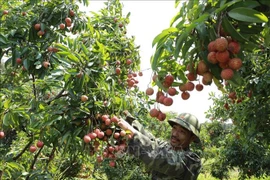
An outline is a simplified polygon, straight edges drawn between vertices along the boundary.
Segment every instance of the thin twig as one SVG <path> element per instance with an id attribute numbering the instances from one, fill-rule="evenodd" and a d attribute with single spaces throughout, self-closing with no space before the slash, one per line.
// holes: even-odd
<path id="1" fill-rule="evenodd" d="M 28 143 L 23 149 L 17 156 L 13 157 L 14 162 L 15 161 L 21 157 L 22 155 L 32 143 L 33 141 L 32 140 L 28 142 Z"/>
<path id="2" fill-rule="evenodd" d="M 225 14 L 221 13 L 218 19 L 219 19 L 218 25 L 217 28 L 217 36 L 220 37 L 220 29 L 222 22 L 222 20 L 224 15 Z"/>
<path id="3" fill-rule="evenodd" d="M 37 95 L 35 82 L 35 78 L 34 74 L 30 74 L 32 75 L 33 87 L 33 91 L 35 99 L 36 102 L 37 99 Z"/>
<path id="4" fill-rule="evenodd" d="M 41 147 L 38 152 L 34 157 L 33 161 L 30 167 L 30 170 L 33 170 L 34 168 L 35 162 L 36 164 L 37 159 L 40 154 L 42 149 L 44 148 L 42 147 Z M 28 176 L 24 179 L 28 180 L 30 176 L 30 174 L 28 174 Z"/>
<path id="5" fill-rule="evenodd" d="M 63 94 L 65 90 L 66 89 L 62 89 L 56 96 L 46 103 L 49 105 L 49 104 L 53 101 L 63 96 L 67 96 L 69 94 Z"/>
<path id="6" fill-rule="evenodd" d="M 54 152 L 56 151 L 56 147 L 54 146 L 49 156 L 46 166 L 48 166 L 48 165 L 53 158 L 54 156 Z"/>
<path id="7" fill-rule="evenodd" d="M 41 151 L 42 150 L 44 146 L 43 146 L 39 149 L 38 153 L 34 156 L 34 159 L 30 167 L 30 169 L 33 169 L 39 155 L 40 155 Z"/>

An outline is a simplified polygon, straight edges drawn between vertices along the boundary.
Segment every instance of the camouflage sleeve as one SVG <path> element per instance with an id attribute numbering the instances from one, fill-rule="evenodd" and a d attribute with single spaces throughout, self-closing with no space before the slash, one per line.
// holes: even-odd
<path id="1" fill-rule="evenodd" d="M 175 177 L 191 177 L 188 179 L 192 179 L 198 176 L 199 170 L 201 166 L 200 158 L 195 154 L 189 151 L 188 152 L 184 151 L 175 151 L 171 149 L 167 148 L 167 143 L 154 138 L 153 139 L 153 135 L 149 135 L 146 131 L 142 130 L 144 128 L 137 124 L 140 123 L 135 123 L 135 128 L 138 128 L 139 132 L 135 133 L 133 139 L 129 143 L 129 152 L 137 157 L 143 161 L 149 170 L 155 171 L 162 174 L 166 176 Z"/>
<path id="2" fill-rule="evenodd" d="M 154 134 L 152 134 L 148 131 L 146 131 L 142 124 L 140 124 L 138 120 L 136 120 L 132 122 L 132 126 L 136 129 L 142 134 L 148 137 L 149 139 L 153 140 L 156 138 L 152 135 Z"/>

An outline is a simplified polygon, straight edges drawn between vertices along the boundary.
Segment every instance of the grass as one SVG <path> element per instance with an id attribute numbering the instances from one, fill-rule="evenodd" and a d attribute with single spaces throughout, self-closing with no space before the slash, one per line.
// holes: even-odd
<path id="1" fill-rule="evenodd" d="M 210 173 L 203 173 L 205 174 L 201 174 L 198 176 L 198 180 L 219 180 L 219 179 L 212 176 L 211 175 Z M 239 179 L 238 174 L 239 176 L 239 172 L 236 170 L 231 170 L 229 173 L 229 180 L 237 180 Z M 270 176 L 267 176 L 269 177 L 261 178 L 252 177 L 248 180 L 270 180 Z"/>

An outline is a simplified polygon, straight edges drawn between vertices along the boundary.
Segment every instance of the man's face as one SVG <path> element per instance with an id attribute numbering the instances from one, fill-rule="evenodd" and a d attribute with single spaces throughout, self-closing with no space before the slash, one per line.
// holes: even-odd
<path id="1" fill-rule="evenodd" d="M 189 131 L 181 126 L 177 124 L 175 124 L 172 126 L 171 137 L 170 142 L 171 144 L 174 148 L 176 150 L 182 149 L 188 147 L 191 142 L 193 141 L 194 135 Z"/>

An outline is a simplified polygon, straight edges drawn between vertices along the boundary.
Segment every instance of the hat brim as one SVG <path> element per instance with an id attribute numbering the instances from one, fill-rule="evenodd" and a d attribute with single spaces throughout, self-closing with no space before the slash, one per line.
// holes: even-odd
<path id="1" fill-rule="evenodd" d="M 199 131 L 192 126 L 190 125 L 186 122 L 179 118 L 175 118 L 177 119 L 169 119 L 168 122 L 172 127 L 174 124 L 178 124 L 183 127 L 189 131 L 190 131 L 197 137 L 194 140 L 195 143 L 199 143 L 201 142 L 199 136 Z"/>

